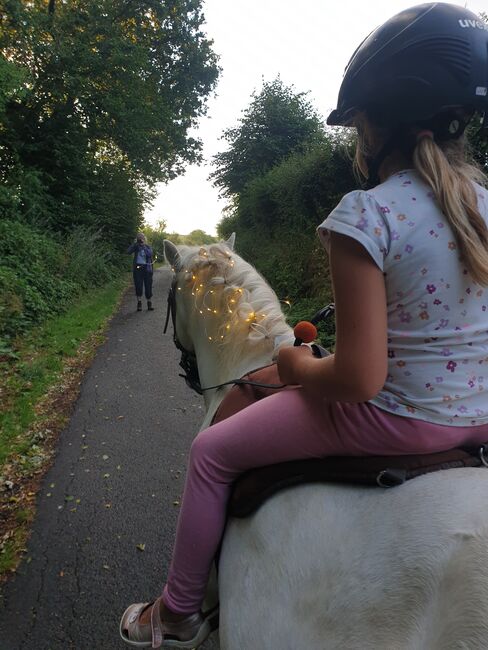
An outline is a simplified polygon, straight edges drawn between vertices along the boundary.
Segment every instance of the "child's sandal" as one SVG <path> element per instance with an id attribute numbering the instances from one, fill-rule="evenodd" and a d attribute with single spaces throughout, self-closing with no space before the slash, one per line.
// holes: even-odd
<path id="1" fill-rule="evenodd" d="M 204 615 L 200 613 L 189 615 L 177 623 L 163 622 L 160 617 L 160 609 L 161 597 L 151 603 L 141 603 L 130 605 L 122 616 L 119 628 L 121 637 L 125 643 L 134 647 L 171 648 L 195 648 L 202 644 L 217 625 L 218 615 L 217 608 Z M 140 616 L 147 608 L 151 608 L 150 617 L 150 623 L 140 624 Z"/>

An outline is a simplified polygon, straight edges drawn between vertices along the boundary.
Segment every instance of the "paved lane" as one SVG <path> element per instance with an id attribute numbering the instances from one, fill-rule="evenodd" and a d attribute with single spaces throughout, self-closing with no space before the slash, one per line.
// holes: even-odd
<path id="1" fill-rule="evenodd" d="M 0 650 L 107 650 L 127 648 L 118 638 L 118 622 L 121 613 L 130 602 L 151 598 L 159 593 L 171 552 L 179 501 L 183 486 L 186 458 L 191 440 L 203 417 L 203 402 L 178 376 L 178 357 L 171 335 L 162 334 L 170 272 L 166 267 L 155 273 L 155 312 L 136 313 L 132 290 L 127 292 L 120 309 L 111 322 L 106 342 L 100 347 L 92 366 L 86 373 L 71 422 L 60 438 L 58 455 L 44 482 L 38 498 L 38 511 L 26 557 L 14 579 L 4 587 L 0 604 Z M 201 647 L 208 650 L 218 650 L 217 634 Z"/>

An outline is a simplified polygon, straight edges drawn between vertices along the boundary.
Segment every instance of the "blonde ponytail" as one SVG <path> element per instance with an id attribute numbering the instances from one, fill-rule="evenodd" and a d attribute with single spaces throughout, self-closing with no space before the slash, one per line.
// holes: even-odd
<path id="1" fill-rule="evenodd" d="M 488 228 L 478 209 L 476 191 L 472 181 L 486 183 L 486 177 L 478 168 L 466 162 L 464 136 L 457 140 L 448 141 L 440 147 L 427 133 L 421 133 L 413 154 L 413 163 L 420 176 L 430 186 L 441 209 L 451 225 L 462 260 L 475 281 L 482 286 L 488 286 Z"/>

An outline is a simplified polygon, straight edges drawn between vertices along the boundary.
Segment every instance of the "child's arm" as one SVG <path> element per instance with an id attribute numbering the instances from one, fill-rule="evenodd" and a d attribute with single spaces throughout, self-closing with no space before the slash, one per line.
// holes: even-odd
<path id="1" fill-rule="evenodd" d="M 363 246 L 350 237 L 331 232 L 329 257 L 336 316 L 336 346 L 334 355 L 320 359 L 312 358 L 308 349 L 294 348 L 283 348 L 278 355 L 278 368 L 282 382 L 302 384 L 306 390 L 335 401 L 360 402 L 370 399 L 376 395 L 384 384 L 387 372 L 387 307 L 383 274 Z"/>

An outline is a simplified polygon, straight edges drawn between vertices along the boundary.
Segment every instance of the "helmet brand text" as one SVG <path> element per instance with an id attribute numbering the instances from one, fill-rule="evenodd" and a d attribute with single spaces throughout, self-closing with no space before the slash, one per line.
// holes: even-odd
<path id="1" fill-rule="evenodd" d="M 484 23 L 484 22 L 472 19 L 460 19 L 459 22 L 458 20 L 459 24 L 462 28 L 470 28 L 468 27 L 482 29 L 488 31 L 488 24 Z"/>

